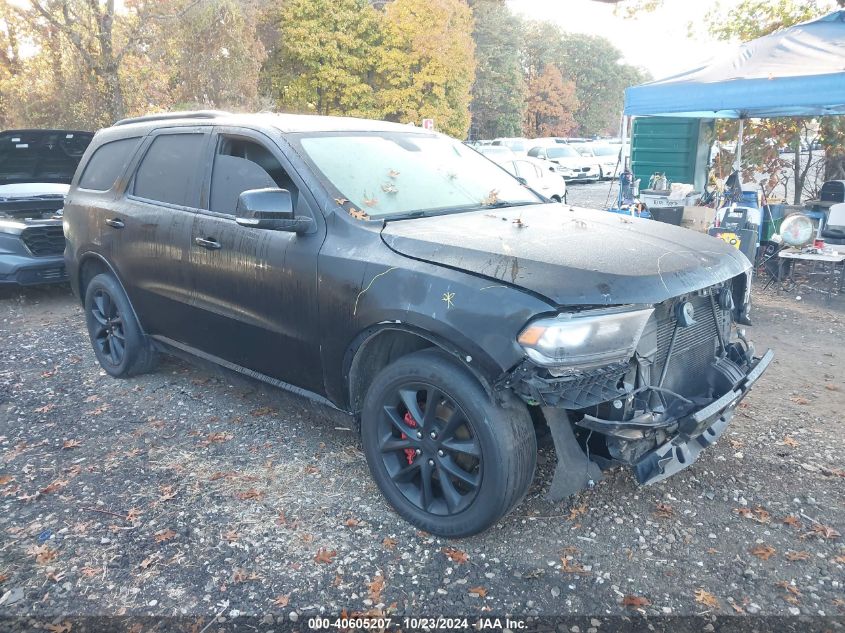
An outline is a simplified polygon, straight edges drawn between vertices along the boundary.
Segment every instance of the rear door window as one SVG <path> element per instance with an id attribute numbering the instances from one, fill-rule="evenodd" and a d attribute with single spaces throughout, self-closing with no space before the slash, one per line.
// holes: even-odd
<path id="1" fill-rule="evenodd" d="M 132 137 L 106 143 L 97 148 L 85 167 L 78 186 L 85 189 L 100 191 L 106 191 L 112 188 L 117 179 L 124 171 L 140 141 L 140 137 Z"/>
<path id="2" fill-rule="evenodd" d="M 153 201 L 182 206 L 195 206 L 195 178 L 198 164 L 203 158 L 203 150 L 206 137 L 205 133 L 177 133 L 175 134 L 161 134 L 154 139 L 136 172 L 133 192 L 135 196 Z"/>

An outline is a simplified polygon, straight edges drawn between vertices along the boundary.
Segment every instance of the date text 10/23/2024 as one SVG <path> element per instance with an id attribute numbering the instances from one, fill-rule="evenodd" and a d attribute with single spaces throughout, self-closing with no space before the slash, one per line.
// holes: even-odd
<path id="1" fill-rule="evenodd" d="M 364 617 L 314 617 L 307 620 L 308 628 L 312 630 L 365 630 L 386 631 L 394 629 L 409 630 L 442 630 L 446 631 L 489 630 L 501 630 L 505 629 L 513 631 L 525 629 L 526 624 L 525 620 L 493 617 L 470 618 L 462 617 Z"/>

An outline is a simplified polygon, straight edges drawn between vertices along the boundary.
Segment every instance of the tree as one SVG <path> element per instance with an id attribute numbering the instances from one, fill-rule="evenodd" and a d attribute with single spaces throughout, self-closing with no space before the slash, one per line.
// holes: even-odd
<path id="1" fill-rule="evenodd" d="M 280 109 L 323 114 L 343 114 L 363 116 L 375 116 L 377 112 L 373 85 L 382 37 L 381 17 L 367 0 L 291 0 L 285 2 L 271 20 L 278 30 L 278 45 L 264 69 L 271 95 Z"/>
<path id="2" fill-rule="evenodd" d="M 377 69 L 378 104 L 381 117 L 393 121 L 418 123 L 425 118 L 432 118 L 440 130 L 455 137 L 464 138 L 468 132 L 470 121 L 469 108 L 476 64 L 472 36 L 472 13 L 465 0 L 395 0 L 385 7 L 383 18 L 383 44 L 380 48 Z"/>
<path id="3" fill-rule="evenodd" d="M 621 52 L 604 37 L 566 33 L 560 42 L 557 54 L 557 64 L 563 74 L 577 86 L 576 94 L 579 104 L 575 117 L 580 135 L 590 135 L 614 132 L 618 129 L 626 87 L 647 81 L 647 76 L 641 71 L 629 65 L 621 63 Z"/>
<path id="4" fill-rule="evenodd" d="M 832 0 L 743 0 L 725 13 L 718 5 L 705 15 L 704 23 L 708 25 L 708 32 L 713 39 L 724 40 L 737 39 L 741 41 L 748 41 L 824 14 L 835 9 L 837 2 Z M 845 4 L 844 0 L 839 5 Z"/>
<path id="5" fill-rule="evenodd" d="M 173 59 L 170 100 L 178 107 L 257 109 L 259 74 L 267 53 L 257 34 L 260 6 L 236 0 L 209 0 L 201 4 L 191 7 L 162 40 L 168 48 L 158 56 Z M 155 56 L 157 52 L 154 48 L 150 56 Z"/>
<path id="6" fill-rule="evenodd" d="M 524 132 L 528 137 L 566 136 L 577 126 L 573 115 L 579 105 L 576 95 L 576 86 L 572 82 L 564 80 L 559 69 L 554 64 L 547 64 L 542 73 L 529 80 Z"/>
<path id="7" fill-rule="evenodd" d="M 813 151 L 810 142 L 815 125 L 813 119 L 794 117 L 751 121 L 744 132 L 743 171 L 744 178 L 752 178 L 757 170 L 767 173 L 767 183 L 771 190 L 779 181 L 788 168 L 792 173 L 792 204 L 800 204 L 813 164 Z M 743 0 L 724 16 L 717 10 L 709 12 L 705 18 L 710 36 L 724 40 L 733 39 L 750 40 L 822 15 L 835 8 L 835 4 L 845 5 L 844 0 Z M 831 166 L 843 161 L 841 146 L 842 137 L 836 131 L 836 126 L 823 126 L 822 140 L 826 140 L 826 160 Z M 721 124 L 719 138 L 726 139 L 725 133 L 736 135 L 736 126 Z M 792 148 L 792 156 L 788 161 L 778 151 L 785 146 Z M 810 148 L 809 155 L 802 156 L 802 144 Z M 828 174 L 838 170 L 825 167 Z"/>
<path id="8" fill-rule="evenodd" d="M 524 38 L 522 21 L 510 12 L 502 0 L 478 0 L 472 4 L 475 23 L 473 37 L 476 47 L 477 68 L 471 103 L 472 127 L 471 136 L 475 138 L 488 138 L 515 136 L 521 133 L 523 122 L 523 110 L 525 98 L 525 82 L 520 61 L 520 53 Z"/>

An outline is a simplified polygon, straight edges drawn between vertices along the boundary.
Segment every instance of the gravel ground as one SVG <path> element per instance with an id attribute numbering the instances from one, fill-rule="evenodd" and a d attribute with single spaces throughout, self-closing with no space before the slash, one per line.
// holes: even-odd
<path id="1" fill-rule="evenodd" d="M 0 614 L 40 617 L 99 614 L 210 615 L 223 611 L 301 619 L 316 614 L 386 609 L 397 614 L 513 614 L 524 615 L 707 614 L 822 615 L 841 618 L 845 610 L 845 550 L 843 546 L 845 437 L 845 351 L 842 344 L 845 302 L 755 293 L 757 348 L 776 347 L 777 360 L 741 407 L 724 437 L 694 465 L 667 481 L 641 489 L 626 469 L 612 469 L 595 488 L 556 505 L 542 499 L 554 462 L 553 453 L 541 452 L 538 474 L 526 500 L 494 528 L 478 537 L 449 542 L 415 530 L 391 511 L 372 482 L 348 418 L 302 399 L 211 368 L 168 358 L 154 374 L 123 381 L 111 379 L 97 366 L 85 332 L 81 310 L 65 287 L 7 292 L 0 302 Z"/>

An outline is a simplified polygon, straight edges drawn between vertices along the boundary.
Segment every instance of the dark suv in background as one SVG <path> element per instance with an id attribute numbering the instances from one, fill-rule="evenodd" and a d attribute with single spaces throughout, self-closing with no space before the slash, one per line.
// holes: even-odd
<path id="1" fill-rule="evenodd" d="M 601 477 L 599 468 L 619 462 L 633 466 L 639 481 L 650 484 L 687 466 L 722 433 L 738 404 L 772 359 L 771 351 L 759 358 L 734 323 L 749 324 L 750 264 L 739 251 L 712 237 L 665 224 L 547 202 L 499 166 L 454 139 L 415 127 L 367 120 L 306 116 L 202 112 L 154 116 L 124 121 L 98 133 L 81 162 L 66 203 L 66 256 L 71 284 L 82 301 L 94 352 L 107 373 L 120 378 L 151 370 L 160 350 L 180 350 L 309 397 L 355 415 L 369 467 L 384 496 L 407 521 L 440 536 L 466 536 L 487 528 L 520 501 L 534 477 L 538 431 L 550 430 L 559 459 L 549 495 L 558 499 Z"/>
<path id="2" fill-rule="evenodd" d="M 61 212 L 69 185 L 82 155 L 93 137 L 93 133 L 68 130 L 30 130 L 0 131 L 0 285 L 27 285 L 62 282 L 67 280 L 63 256 L 65 243 L 63 234 Z"/>

